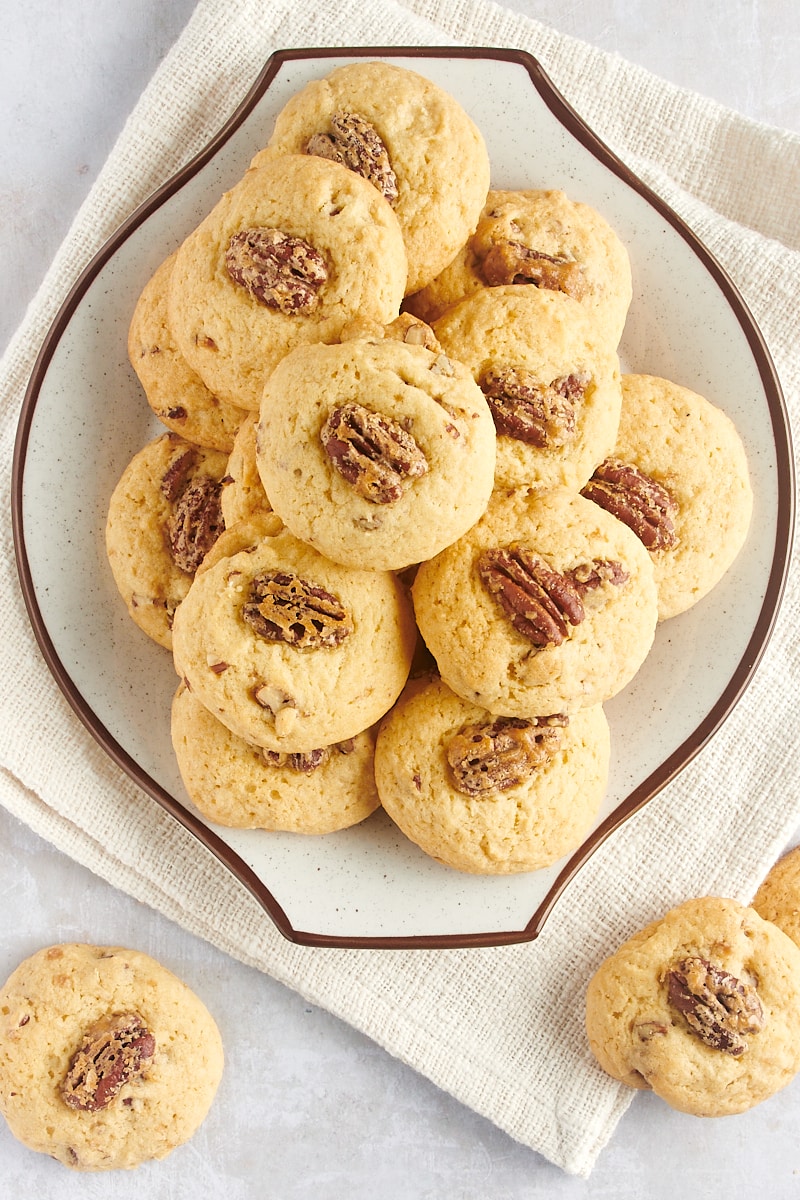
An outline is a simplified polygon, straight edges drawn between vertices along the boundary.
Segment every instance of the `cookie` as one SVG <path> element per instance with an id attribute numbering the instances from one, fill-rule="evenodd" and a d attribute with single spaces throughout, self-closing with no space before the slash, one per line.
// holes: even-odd
<path id="1" fill-rule="evenodd" d="M 128 334 L 128 353 L 131 364 L 144 390 L 148 405 L 164 426 L 196 444 L 229 453 L 237 431 L 245 414 L 242 409 L 222 401 L 208 389 L 179 352 L 167 323 L 167 296 L 175 255 L 173 254 L 160 265 L 142 291 L 135 307 Z"/>
<path id="2" fill-rule="evenodd" d="M 432 324 L 443 312 L 471 292 L 485 286 L 523 285 L 570 294 L 586 307 L 599 331 L 614 349 L 619 343 L 632 297 L 631 265 L 626 247 L 605 218 L 590 205 L 570 198 L 560 189 L 536 190 L 492 190 L 488 196 L 475 232 L 435 280 L 406 301 L 407 309 Z"/>
<path id="3" fill-rule="evenodd" d="M 490 174 L 488 154 L 482 134 L 455 98 L 428 79 L 404 67 L 368 60 L 340 67 L 323 79 L 309 83 L 290 100 L 278 116 L 266 150 L 253 161 L 262 162 L 274 153 L 323 155 L 340 161 L 372 181 L 393 208 L 403 233 L 409 263 L 408 292 L 416 291 L 427 284 L 446 266 L 475 227 L 488 193 Z"/>
<path id="4" fill-rule="evenodd" d="M 662 378 L 629 373 L 622 377 L 622 408 L 616 444 L 610 458 L 602 463 L 582 493 L 627 523 L 637 533 L 650 553 L 654 565 L 661 621 L 691 608 L 717 585 L 742 549 L 751 523 L 753 500 L 745 449 L 733 422 L 723 411 L 692 390 Z"/>
<path id="5" fill-rule="evenodd" d="M 589 983 L 586 998 L 586 1027 L 590 1047 L 603 1070 L 633 1088 L 649 1088 L 675 1109 L 700 1116 L 721 1116 L 745 1111 L 787 1085 L 800 1068 L 800 948 L 776 926 L 729 898 L 708 897 L 686 901 L 630 938 L 603 962 Z"/>
<path id="6" fill-rule="evenodd" d="M 213 393 L 232 404 L 256 412 L 267 376 L 281 358 L 297 344 L 337 341 L 341 327 L 358 315 L 386 324 L 397 316 L 407 279 L 407 260 L 400 227 L 391 208 L 371 184 L 342 165 L 314 156 L 285 154 L 248 171 L 178 248 L 169 287 L 168 321 L 180 353 Z"/>
<path id="7" fill-rule="evenodd" d="M 63 943 L 40 950 L 18 965 L 0 992 L 0 1108 L 13 1134 L 24 1144 L 78 1171 L 100 1171 L 136 1167 L 145 1161 L 163 1158 L 191 1137 L 207 1115 L 223 1071 L 223 1049 L 218 1028 L 205 1006 L 187 985 L 146 953 L 119 947 Z"/>
<path id="8" fill-rule="evenodd" d="M 599 705 L 569 716 L 549 713 L 525 718 L 498 718 L 456 696 L 438 677 L 414 681 L 381 724 L 375 755 L 375 778 L 383 807 L 406 835 L 429 855 L 449 867 L 476 874 L 508 874 L 545 868 L 579 846 L 595 819 L 606 790 L 610 751 L 608 721 Z"/>
<path id="9" fill-rule="evenodd" d="M 399 570 L 436 554 L 470 528 L 484 511 L 494 485 L 495 431 L 487 402 L 466 367 L 434 351 L 390 337 L 374 341 L 349 340 L 342 344 L 297 347 L 276 366 L 264 390 L 257 440 L 257 464 L 272 506 L 295 535 L 338 563 L 377 570 Z"/>
<path id="10" fill-rule="evenodd" d="M 656 627 L 657 605 L 652 563 L 646 550 L 628 527 L 577 494 L 562 488 L 538 494 L 525 489 L 494 494 L 483 518 L 456 543 L 419 567 L 411 590 L 419 629 L 444 681 L 464 699 L 499 715 L 523 717 L 564 712 L 599 704 L 616 694 L 633 678 L 650 650 Z"/>
<path id="11" fill-rule="evenodd" d="M 800 847 L 795 847 L 780 858 L 772 867 L 760 885 L 752 902 L 752 907 L 765 919 L 779 926 L 794 942 L 800 946 Z"/>
<path id="12" fill-rule="evenodd" d="M 433 330 L 447 355 L 466 364 L 485 394 L 495 422 L 497 434 L 496 486 L 503 489 L 524 486 L 543 489 L 561 485 L 579 491 L 615 444 L 622 400 L 619 359 L 577 300 L 559 291 L 509 286 L 477 289 L 434 323 Z"/>
<path id="13" fill-rule="evenodd" d="M 346 568 L 331 561 L 281 527 L 255 536 L 250 544 L 242 546 L 236 529 L 226 532 L 226 540 L 239 539 L 236 550 L 199 572 L 174 617 L 173 646 L 176 669 L 199 701 L 240 738 L 270 750 L 289 753 L 306 752 L 347 740 L 375 724 L 395 701 L 408 677 L 416 636 L 413 615 L 406 591 L 391 573 Z M 278 519 L 272 514 L 264 514 L 264 528 Z"/>
<path id="14" fill-rule="evenodd" d="M 173 433 L 164 433 L 144 446 L 129 462 L 112 493 L 108 510 L 105 534 L 107 557 L 117 587 L 135 624 L 150 638 L 169 650 L 172 646 L 172 622 L 175 611 L 187 593 L 197 567 L 224 527 L 220 504 L 221 481 L 227 468 L 226 454 L 196 445 Z"/>
<path id="15" fill-rule="evenodd" d="M 221 496 L 221 506 L 226 528 L 249 518 L 256 511 L 270 511 L 271 506 L 265 491 L 256 460 L 256 442 L 258 414 L 250 411 L 245 417 L 237 433 L 228 459 Z"/>
<path id="16" fill-rule="evenodd" d="M 365 820 L 379 805 L 373 770 L 375 734 L 371 729 L 335 746 L 321 747 L 305 754 L 287 754 L 263 750 L 234 735 L 199 702 L 182 682 L 175 693 L 171 713 L 171 736 L 181 776 L 191 800 L 205 818 L 221 826 L 320 835 L 347 828 Z"/>

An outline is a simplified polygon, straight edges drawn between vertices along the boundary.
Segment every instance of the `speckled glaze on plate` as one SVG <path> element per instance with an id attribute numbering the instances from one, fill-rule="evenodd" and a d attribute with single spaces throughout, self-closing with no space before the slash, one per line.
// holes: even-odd
<path id="1" fill-rule="evenodd" d="M 445 48 L 280 51 L 271 57 L 244 102 L 204 152 L 142 205 L 99 252 L 71 292 L 46 338 L 26 395 L 15 450 L 12 505 L 18 569 L 33 629 L 48 665 L 77 714 L 114 761 L 226 863 L 259 900 L 286 938 L 307 945 L 414 947 L 499 944 L 532 940 L 593 850 L 676 775 L 712 737 L 741 696 L 769 639 L 783 590 L 794 517 L 794 490 L 787 418 L 777 377 L 756 325 L 725 272 L 682 222 L 611 154 L 557 92 L 537 62 L 522 51 Z M 126 358 L 127 329 L 136 299 L 153 271 L 235 181 L 268 138 L 277 112 L 301 86 L 340 65 L 363 57 L 384 59 L 423 73 L 457 97 L 481 129 L 488 144 L 495 188 L 558 187 L 599 209 L 620 235 L 631 255 L 635 295 L 620 350 L 624 370 L 661 375 L 696 389 L 730 414 L 745 441 L 756 500 L 751 537 L 724 580 L 696 607 L 660 626 L 652 652 L 632 683 L 606 706 L 612 730 L 612 768 L 607 797 L 595 828 L 581 849 L 546 870 L 512 877 L 472 877 L 441 867 L 408 842 L 381 811 L 356 828 L 318 838 L 223 829 L 204 822 L 185 795 L 169 739 L 169 708 L 176 680 L 171 657 L 134 627 L 116 591 L 105 556 L 103 529 L 111 490 L 134 452 L 160 431 Z"/>

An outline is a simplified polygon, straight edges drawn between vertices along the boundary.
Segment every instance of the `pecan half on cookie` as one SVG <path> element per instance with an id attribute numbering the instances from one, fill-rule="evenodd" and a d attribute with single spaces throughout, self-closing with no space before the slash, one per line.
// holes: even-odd
<path id="1" fill-rule="evenodd" d="M 709 960 L 698 956 L 691 956 L 681 961 L 666 974 L 667 996 L 670 1006 L 683 1015 L 691 1032 L 711 1048 L 725 1052 L 735 1057 L 742 1055 L 747 1048 L 746 1035 L 758 1034 L 765 1022 L 765 1015 L 755 986 L 723 970 Z"/>
<path id="2" fill-rule="evenodd" d="M 190 448 L 175 458 L 161 481 L 161 492 L 172 508 L 166 527 L 167 544 L 174 562 L 185 573 L 193 575 L 225 527 L 221 504 L 222 482 L 199 472 L 193 474 L 197 459 L 196 451 Z"/>
<path id="3" fill-rule="evenodd" d="M 579 589 L 569 576 L 552 570 L 527 547 L 514 546 L 506 548 L 492 548 L 483 552 L 478 559 L 477 568 L 484 586 L 508 618 L 513 627 L 539 648 L 560 645 L 569 635 L 570 629 L 584 620 L 585 612 Z"/>
<path id="4" fill-rule="evenodd" d="M 446 748 L 446 756 L 455 789 L 469 796 L 481 796 L 504 791 L 523 782 L 557 753 L 562 741 L 562 728 L 568 724 L 568 716 L 559 715 L 529 720 L 520 718 L 500 717 L 490 723 L 467 725 L 450 739 Z"/>
<path id="5" fill-rule="evenodd" d="M 586 281 L 582 267 L 576 261 L 560 256 L 553 256 L 528 247 L 523 242 L 501 239 L 491 245 L 482 260 L 481 271 L 488 286 L 501 286 L 511 284 L 530 284 L 545 289 L 563 292 L 578 300 L 582 299 L 586 292 Z"/>
<path id="6" fill-rule="evenodd" d="M 271 227 L 254 227 L 242 230 L 231 236 L 225 256 L 225 264 L 230 278 L 260 303 L 289 315 L 312 313 L 318 305 L 320 288 L 327 281 L 328 271 L 324 256 L 308 242 Z"/>
<path id="7" fill-rule="evenodd" d="M 143 1073 L 155 1053 L 155 1037 L 137 1013 L 122 1013 L 100 1020 L 85 1032 L 82 1043 L 73 1056 L 60 1090 L 62 1099 L 69 1107 L 90 1112 L 100 1111 L 111 1103 L 125 1084 Z"/>
<path id="8" fill-rule="evenodd" d="M 606 459 L 596 470 L 580 493 L 628 525 L 649 551 L 671 549 L 678 541 L 674 523 L 678 510 L 678 504 L 667 489 L 653 478 L 632 465 L 613 459 Z"/>
<path id="9" fill-rule="evenodd" d="M 339 599 L 323 588 L 307 581 L 290 572 L 278 571 L 262 573 L 253 580 L 248 601 L 243 606 L 242 617 L 259 635 L 269 641 L 285 643 L 300 648 L 312 649 L 338 646 L 353 630 L 352 620 Z"/>
<path id="10" fill-rule="evenodd" d="M 332 410 L 321 429 L 320 436 L 325 453 L 338 473 L 349 483 L 357 494 L 376 504 L 392 503 L 401 497 L 410 482 L 428 471 L 427 459 L 415 440 L 400 424 L 383 415 L 371 411 L 356 403 L 348 403 Z"/>
<path id="11" fill-rule="evenodd" d="M 486 397 L 498 433 L 512 437 L 541 449 L 562 447 L 574 439 L 576 427 L 576 407 L 584 395 L 589 382 L 589 375 L 574 373 L 559 377 L 545 384 L 531 371 L 521 368 L 490 367 L 480 379 L 480 387 Z"/>
<path id="12" fill-rule="evenodd" d="M 339 163 L 368 180 L 393 206 L 398 198 L 397 181 L 386 146 L 372 124 L 359 114 L 350 112 L 336 112 L 330 117 L 330 132 L 315 133 L 306 145 L 306 154 L 326 158 Z"/>

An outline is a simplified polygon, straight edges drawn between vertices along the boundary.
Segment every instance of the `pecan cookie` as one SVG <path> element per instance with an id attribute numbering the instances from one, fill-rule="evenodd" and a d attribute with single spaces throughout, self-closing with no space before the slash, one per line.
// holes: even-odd
<path id="1" fill-rule="evenodd" d="M 186 594 L 200 562 L 224 528 L 220 496 L 228 459 L 224 453 L 196 445 L 173 433 L 164 433 L 139 450 L 125 469 L 112 494 L 109 504 L 105 534 L 107 556 L 115 582 L 134 622 L 154 641 L 171 650 L 173 614 Z"/>
<path id="2" fill-rule="evenodd" d="M 395 212 L 403 233 L 409 263 L 408 292 L 416 291 L 428 283 L 445 267 L 475 227 L 488 193 L 490 172 L 488 154 L 482 134 L 458 102 L 434 83 L 409 69 L 370 60 L 338 68 L 323 79 L 309 83 L 290 100 L 278 117 L 267 147 L 253 162 L 263 162 L 276 153 L 319 155 L 340 162 L 371 181 Z"/>
<path id="3" fill-rule="evenodd" d="M 128 334 L 128 353 L 131 364 L 144 390 L 149 406 L 164 426 L 194 443 L 227 453 L 231 451 L 236 433 L 245 415 L 244 410 L 221 400 L 209 390 L 179 352 L 167 323 L 167 296 L 175 255 L 173 254 L 160 265 L 142 291 L 135 307 Z"/>
<path id="4" fill-rule="evenodd" d="M 412 609 L 404 588 L 392 574 L 338 566 L 282 528 L 275 514 L 265 514 L 252 540 L 239 536 L 238 527 L 226 532 L 224 548 L 231 547 L 231 554 L 220 552 L 197 575 L 173 622 L 173 647 L 176 668 L 194 694 L 231 731 L 248 742 L 281 753 L 311 752 L 358 735 L 381 718 L 398 696 L 408 676 L 416 640 Z"/>
<path id="5" fill-rule="evenodd" d="M 763 918 L 776 924 L 796 943 L 800 946 L 800 847 L 796 847 L 783 855 L 770 870 L 759 887 L 752 902 L 752 906 Z"/>
<path id="6" fill-rule="evenodd" d="M 209 820 L 222 826 L 310 834 L 323 834 L 350 827 L 367 818 L 379 805 L 373 770 L 375 734 L 371 729 L 337 744 L 302 753 L 275 752 L 251 745 L 230 732 L 181 682 L 175 694 L 171 712 L 171 737 L 181 776 L 189 796 L 200 812 Z"/>
<path id="7" fill-rule="evenodd" d="M 659 619 L 664 620 L 689 609 L 717 585 L 734 561 L 746 539 L 752 515 L 753 500 L 744 445 L 730 417 L 692 390 L 656 376 L 627 374 L 622 377 L 622 407 L 616 446 L 583 489 L 584 495 L 629 525 L 647 548 L 653 560 L 659 601 Z"/>
<path id="8" fill-rule="evenodd" d="M 548 713 L 520 718 L 497 717 L 459 698 L 437 677 L 415 680 L 381 724 L 375 755 L 375 775 L 382 805 L 402 831 L 424 851 L 447 866 L 471 873 L 502 874 L 532 871 L 552 864 L 579 845 L 595 819 L 606 790 L 610 750 L 609 726 L 600 705 L 572 714 Z"/>
<path id="9" fill-rule="evenodd" d="M 528 486 L 541 489 L 562 485 L 579 490 L 615 445 L 621 405 L 620 369 L 617 354 L 602 337 L 583 306 L 565 293 L 511 286 L 478 289 L 445 313 L 432 327 L 446 354 L 466 364 L 486 397 L 497 431 L 496 487 Z"/>
<path id="10" fill-rule="evenodd" d="M 316 156 L 285 154 L 249 170 L 182 244 L 176 255 L 169 286 L 168 321 L 180 353 L 213 393 L 240 408 L 257 411 L 265 380 L 278 361 L 297 344 L 337 341 L 341 327 L 358 315 L 385 323 L 397 317 L 407 278 L 407 260 L 400 227 L 392 208 L 366 179 L 343 166 Z"/>
<path id="11" fill-rule="evenodd" d="M 653 568 L 648 553 L 630 529 L 580 496 L 564 488 L 538 494 L 522 488 L 505 493 L 495 492 L 483 518 L 456 543 L 420 566 L 411 590 L 419 629 L 443 679 L 459 696 L 497 715 L 527 717 L 532 713 L 572 712 L 610 699 L 632 679 L 651 648 L 656 626 L 657 607 Z"/>
<path id="12" fill-rule="evenodd" d="M 379 570 L 398 570 L 432 556 L 466 531 L 483 513 L 494 485 L 495 431 L 487 403 L 466 367 L 437 352 L 389 337 L 377 340 L 350 340 L 340 345 L 299 347 L 285 357 L 272 374 L 264 390 L 257 440 L 257 464 L 273 507 L 293 533 L 339 563 Z"/>
<path id="13" fill-rule="evenodd" d="M 18 965 L 0 992 L 0 1108 L 13 1134 L 29 1148 L 47 1154 L 76 1171 L 97 1171 L 134 1168 L 146 1161 L 163 1158 L 193 1135 L 209 1111 L 223 1071 L 223 1050 L 219 1032 L 211 1014 L 188 986 L 150 956 L 136 950 L 74 943 L 48 946 Z"/>
<path id="14" fill-rule="evenodd" d="M 627 249 L 606 219 L 590 205 L 569 198 L 562 190 L 494 190 L 489 193 L 476 230 L 437 278 L 405 302 L 410 311 L 431 324 L 448 308 L 473 291 L 485 286 L 521 285 L 568 294 L 586 307 L 602 335 L 612 347 L 618 346 L 632 297 L 631 267 Z"/>
<path id="15" fill-rule="evenodd" d="M 783 931 L 751 909 L 727 898 L 709 897 L 688 900 L 634 935 L 605 960 L 589 982 L 586 998 L 586 1027 L 590 1047 L 603 1070 L 633 1088 L 649 1088 L 675 1109 L 700 1116 L 721 1116 L 745 1111 L 787 1085 L 800 1068 L 800 949 Z"/>

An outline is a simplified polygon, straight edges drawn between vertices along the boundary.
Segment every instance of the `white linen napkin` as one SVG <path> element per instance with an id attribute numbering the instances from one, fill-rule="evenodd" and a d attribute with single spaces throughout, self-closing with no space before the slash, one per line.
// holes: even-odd
<path id="1" fill-rule="evenodd" d="M 242 961 L 258 967 L 363 1031 L 403 1061 L 569 1173 L 587 1176 L 633 1094 L 596 1068 L 582 1032 L 585 983 L 600 960 L 634 929 L 690 895 L 723 894 L 747 900 L 800 821 L 800 757 L 795 753 L 800 665 L 798 568 L 794 559 L 777 630 L 744 698 L 713 741 L 680 776 L 595 852 L 535 942 L 512 947 L 435 951 L 313 949 L 286 942 L 255 901 L 196 840 L 110 762 L 73 714 L 45 666 L 30 629 L 15 570 L 8 502 L 3 507 L 0 605 L 7 655 L 0 681 L 0 798 L 9 810 L 66 854 Z M 571 103 L 613 150 L 690 224 L 730 273 L 760 325 L 778 370 L 795 426 L 800 402 L 800 212 L 795 201 L 800 169 L 800 137 L 751 122 L 709 101 L 661 82 L 641 69 L 483 0 L 273 0 L 200 0 L 188 26 L 147 87 L 84 204 L 0 366 L 2 488 L 8 501 L 14 438 L 23 393 L 42 340 L 68 289 L 99 246 L 140 202 L 205 144 L 243 97 L 271 51 L 283 47 L 373 45 L 379 29 L 381 46 L 466 44 L 516 47 L 534 53 Z"/>

